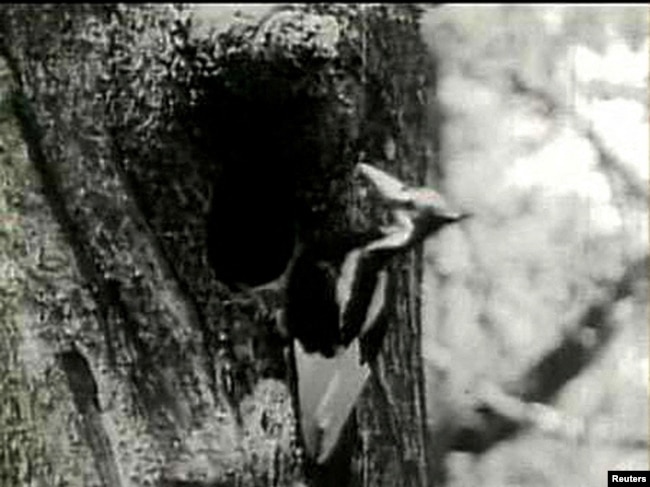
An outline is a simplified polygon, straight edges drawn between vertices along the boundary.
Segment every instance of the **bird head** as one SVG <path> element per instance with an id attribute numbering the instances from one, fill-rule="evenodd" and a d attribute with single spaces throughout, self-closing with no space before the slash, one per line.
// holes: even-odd
<path id="1" fill-rule="evenodd" d="M 442 196 L 434 190 L 424 187 L 412 187 L 381 170 L 373 166 L 363 163 L 359 163 L 356 170 L 372 185 L 382 200 L 392 209 L 406 216 L 412 221 L 420 224 L 425 233 L 429 233 L 445 225 L 458 222 L 467 218 L 472 215 L 452 210 Z"/>

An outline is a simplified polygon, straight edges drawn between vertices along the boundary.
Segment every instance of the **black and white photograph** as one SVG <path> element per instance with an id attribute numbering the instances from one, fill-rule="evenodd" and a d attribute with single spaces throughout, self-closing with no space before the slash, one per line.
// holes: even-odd
<path id="1" fill-rule="evenodd" d="M 649 128 L 650 10 L 647 4 L 223 3 L 8 3 L 0 5 L 0 487 L 600 487 L 650 482 Z"/>

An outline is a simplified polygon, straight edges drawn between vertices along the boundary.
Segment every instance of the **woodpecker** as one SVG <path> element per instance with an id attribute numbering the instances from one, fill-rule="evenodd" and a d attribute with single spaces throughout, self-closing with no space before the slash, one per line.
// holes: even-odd
<path id="1" fill-rule="evenodd" d="M 410 187 L 387 173 L 368 164 L 357 164 L 357 172 L 367 180 L 390 210 L 393 221 L 391 225 L 361 232 L 327 238 L 315 245 L 303 245 L 288 272 L 284 315 L 285 326 L 293 338 L 301 427 L 306 453 L 317 464 L 326 464 L 335 449 L 342 431 L 371 372 L 371 364 L 385 335 L 384 309 L 388 279 L 387 266 L 394 257 L 403 254 L 445 226 L 463 219 L 468 216 L 452 210 L 440 195 L 431 189 Z"/>

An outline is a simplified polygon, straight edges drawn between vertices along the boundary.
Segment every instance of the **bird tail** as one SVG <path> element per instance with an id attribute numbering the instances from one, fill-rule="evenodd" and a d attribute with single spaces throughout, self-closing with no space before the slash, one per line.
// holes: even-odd
<path id="1" fill-rule="evenodd" d="M 370 374 L 369 364 L 362 364 L 359 343 L 356 339 L 351 345 L 332 358 L 326 358 L 318 354 L 307 354 L 297 340 L 294 351 L 298 380 L 298 389 L 302 431 L 307 454 L 321 464 L 325 463 L 333 452 L 343 429 Z"/>

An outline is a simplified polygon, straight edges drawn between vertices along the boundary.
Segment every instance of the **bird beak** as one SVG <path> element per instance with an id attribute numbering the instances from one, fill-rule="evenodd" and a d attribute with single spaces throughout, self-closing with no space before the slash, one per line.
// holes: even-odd
<path id="1" fill-rule="evenodd" d="M 453 222 L 456 223 L 465 220 L 469 218 L 473 218 L 475 216 L 471 213 L 462 213 L 454 217 L 453 218 Z"/>
<path id="2" fill-rule="evenodd" d="M 460 222 L 469 218 L 473 217 L 473 215 L 468 213 L 454 213 L 450 214 L 444 215 L 442 217 L 446 225 L 447 224 L 455 224 L 460 223 Z"/>

